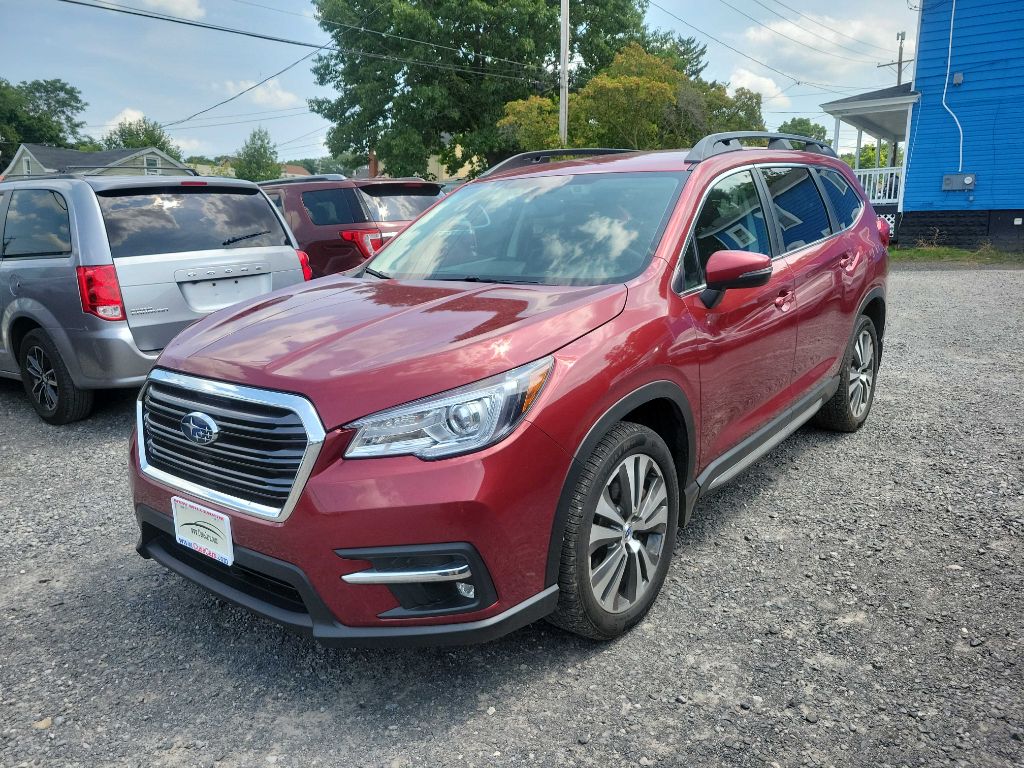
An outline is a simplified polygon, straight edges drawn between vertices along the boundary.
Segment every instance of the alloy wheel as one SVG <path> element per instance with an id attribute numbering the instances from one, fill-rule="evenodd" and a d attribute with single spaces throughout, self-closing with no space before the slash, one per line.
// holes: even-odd
<path id="1" fill-rule="evenodd" d="M 32 397 L 48 411 L 55 411 L 58 403 L 58 388 L 57 375 L 49 358 L 45 351 L 39 346 L 33 346 L 27 351 L 25 359 L 25 368 L 30 380 Z"/>
<path id="2" fill-rule="evenodd" d="M 851 413 L 856 419 L 860 419 L 866 412 L 869 407 L 875 372 L 875 358 L 873 338 L 868 330 L 864 328 L 859 335 L 854 345 L 850 366 L 848 388 Z"/>
<path id="3" fill-rule="evenodd" d="M 648 454 L 636 453 L 623 459 L 609 477 L 594 511 L 589 538 L 589 581 L 593 595 L 602 607 L 610 613 L 622 613 L 637 604 L 651 586 L 662 555 L 668 524 L 668 495 L 664 476 L 657 462 Z"/>

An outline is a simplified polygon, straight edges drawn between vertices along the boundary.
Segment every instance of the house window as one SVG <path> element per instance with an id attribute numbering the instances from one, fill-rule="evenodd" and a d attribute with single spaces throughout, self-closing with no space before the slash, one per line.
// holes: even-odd
<path id="1" fill-rule="evenodd" d="M 155 156 L 147 156 L 145 159 L 145 175 L 160 175 L 160 159 Z"/>
<path id="2" fill-rule="evenodd" d="M 24 161 L 24 174 L 27 176 L 32 174 L 32 170 L 31 159 L 25 156 Z"/>

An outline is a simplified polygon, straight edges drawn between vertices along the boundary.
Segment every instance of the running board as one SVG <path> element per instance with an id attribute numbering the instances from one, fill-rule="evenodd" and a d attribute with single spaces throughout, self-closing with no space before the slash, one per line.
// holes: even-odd
<path id="1" fill-rule="evenodd" d="M 777 446 L 809 420 L 836 392 L 841 378 L 837 376 L 822 383 L 800 401 L 735 447 L 711 463 L 697 479 L 700 497 L 712 492 L 734 478 Z"/>

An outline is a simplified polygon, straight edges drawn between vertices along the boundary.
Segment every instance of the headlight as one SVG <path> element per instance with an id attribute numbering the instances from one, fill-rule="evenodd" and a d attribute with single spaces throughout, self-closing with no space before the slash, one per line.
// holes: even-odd
<path id="1" fill-rule="evenodd" d="M 519 367 L 506 373 L 457 389 L 372 415 L 346 426 L 358 430 L 345 453 L 346 458 L 355 458 L 412 455 L 425 459 L 439 458 L 475 451 L 497 442 L 507 435 L 518 425 L 537 398 L 552 368 L 553 361 L 551 357 Z"/>

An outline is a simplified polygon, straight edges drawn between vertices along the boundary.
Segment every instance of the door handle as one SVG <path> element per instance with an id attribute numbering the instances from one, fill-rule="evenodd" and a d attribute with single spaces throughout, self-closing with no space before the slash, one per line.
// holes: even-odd
<path id="1" fill-rule="evenodd" d="M 783 311 L 788 310 L 793 298 L 793 290 L 784 290 L 774 301 L 774 303 L 777 308 Z"/>
<path id="2" fill-rule="evenodd" d="M 849 266 L 853 259 L 853 254 L 850 252 L 845 252 L 839 260 L 839 266 L 844 269 Z"/>

